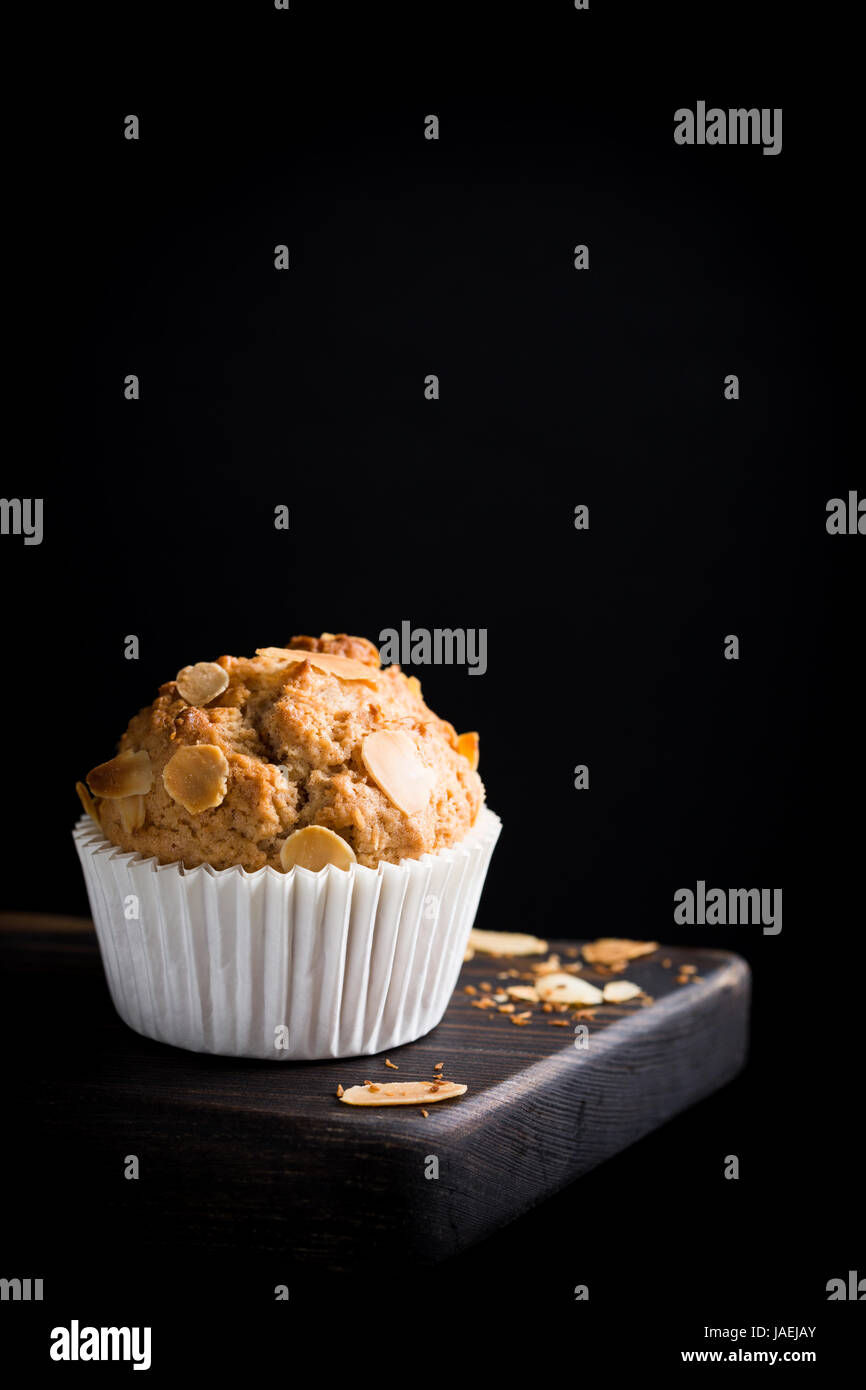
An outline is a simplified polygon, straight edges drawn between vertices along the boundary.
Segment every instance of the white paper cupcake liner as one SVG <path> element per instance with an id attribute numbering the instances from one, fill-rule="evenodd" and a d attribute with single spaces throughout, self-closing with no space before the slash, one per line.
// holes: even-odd
<path id="1" fill-rule="evenodd" d="M 317 873 L 296 867 L 286 874 L 268 867 L 252 873 L 238 867 L 219 871 L 203 865 L 191 870 L 120 850 L 84 815 L 74 831 L 109 989 L 118 1014 L 131 1029 L 155 1040 L 194 1051 L 278 1061 L 371 1055 L 423 1036 L 441 1020 L 456 983 L 488 867 L 501 827 L 500 819 L 484 806 L 468 836 L 454 848 L 372 869 L 355 864 L 347 871 L 331 867 Z"/>

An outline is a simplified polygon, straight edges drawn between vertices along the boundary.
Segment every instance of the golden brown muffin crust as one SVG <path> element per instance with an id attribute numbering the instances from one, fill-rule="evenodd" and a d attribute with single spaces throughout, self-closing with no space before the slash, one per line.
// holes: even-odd
<path id="1" fill-rule="evenodd" d="M 394 863 L 456 844 L 469 832 L 483 801 L 483 787 L 469 757 L 458 751 L 456 730 L 426 706 L 417 680 L 393 666 L 381 671 L 376 647 L 364 638 L 324 633 L 321 637 L 293 636 L 288 648 L 261 648 L 253 658 L 220 657 L 214 665 L 226 671 L 229 685 L 215 699 L 199 707 L 181 696 L 176 679 L 161 686 L 156 700 L 132 719 L 119 744 L 119 753 L 147 752 L 153 783 L 140 802 L 112 797 L 97 799 L 97 812 L 105 835 L 122 849 L 191 867 L 205 863 L 219 869 L 239 865 L 252 872 L 266 865 L 280 869 L 280 849 L 291 832 L 312 824 L 328 827 L 348 843 L 361 864 Z M 430 793 L 423 809 L 407 815 L 372 777 L 369 735 L 400 730 L 412 743 L 397 740 Z M 186 762 L 201 763 L 206 789 L 196 788 L 192 804 L 208 803 L 208 809 L 192 812 L 176 798 L 185 781 L 169 773 L 172 796 L 164 783 L 165 770 L 178 749 L 203 745 L 222 753 L 195 754 Z M 310 657 L 338 658 L 332 669 L 317 669 Z M 94 793 L 99 769 L 87 776 Z M 361 666 L 342 668 L 340 658 Z"/>

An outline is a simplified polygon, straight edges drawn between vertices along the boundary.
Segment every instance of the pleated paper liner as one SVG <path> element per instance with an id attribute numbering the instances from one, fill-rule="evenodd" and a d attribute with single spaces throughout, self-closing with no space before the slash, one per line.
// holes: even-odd
<path id="1" fill-rule="evenodd" d="M 252 874 L 239 867 L 219 871 L 203 865 L 191 870 L 123 851 L 110 843 L 88 817 L 82 817 L 73 833 L 82 866 L 108 985 L 119 1016 L 137 1033 L 187 1050 L 275 1061 L 365 1056 L 409 1042 L 431 1030 L 441 1019 L 454 988 L 501 822 L 486 806 L 459 846 L 372 869 L 355 864 L 347 872 L 331 866 L 317 873 L 296 867 L 286 874 L 267 867 Z"/>

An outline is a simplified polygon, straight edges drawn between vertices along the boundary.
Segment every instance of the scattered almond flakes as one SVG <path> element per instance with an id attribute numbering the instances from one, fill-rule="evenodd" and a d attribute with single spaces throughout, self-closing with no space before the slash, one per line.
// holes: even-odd
<path id="1" fill-rule="evenodd" d="M 466 985 L 463 992 L 468 995 L 476 995 L 478 991 L 474 986 L 470 985 Z"/>
<path id="2" fill-rule="evenodd" d="M 420 1112 L 423 1117 L 426 1118 L 429 1116 L 429 1112 L 424 1108 L 423 1109 L 422 1107 Z"/>
<path id="3" fill-rule="evenodd" d="M 627 981 L 616 981 L 605 984 L 603 992 L 603 999 L 605 1003 L 624 1003 L 636 998 L 642 994 L 641 988 L 637 985 Z"/>
<path id="4" fill-rule="evenodd" d="M 662 967 L 666 969 L 670 969 L 672 965 L 672 962 L 670 958 L 664 958 L 661 963 Z"/>
<path id="5" fill-rule="evenodd" d="M 683 975 L 694 975 L 697 971 L 697 967 L 693 964 L 684 964 L 679 967 L 679 973 Z"/>
<path id="6" fill-rule="evenodd" d="M 384 1064 L 387 1067 L 391 1069 L 399 1069 L 398 1065 L 390 1061 L 390 1059 L 386 1058 Z"/>
<path id="7" fill-rule="evenodd" d="M 545 961 L 535 964 L 530 967 L 532 978 L 560 971 L 560 958 L 558 954 L 552 953 Z"/>
<path id="8" fill-rule="evenodd" d="M 443 1070 L 445 1063 L 441 1061 L 434 1064 L 433 1070 L 436 1071 Z"/>
<path id="9" fill-rule="evenodd" d="M 548 1021 L 549 1026 L 567 1027 L 571 1027 L 569 1020 L 565 1019 L 552 1019 Z"/>
<path id="10" fill-rule="evenodd" d="M 647 955 L 658 949 L 658 943 L 616 938 L 600 938 L 593 942 L 584 944 L 582 949 L 584 958 L 592 963 L 612 965 Z"/>
<path id="11" fill-rule="evenodd" d="M 513 1000 L 517 1000 L 535 1003 L 539 1001 L 539 994 L 535 987 L 531 986 L 509 986 L 506 992 L 508 997 Z"/>
<path id="12" fill-rule="evenodd" d="M 343 1096 L 344 1092 L 342 1085 L 339 1082 L 336 1091 L 336 1095 L 339 1099 Z"/>
<path id="13" fill-rule="evenodd" d="M 593 1005 L 602 1002 L 602 992 L 587 981 L 562 973 L 551 973 L 539 979 L 536 986 L 539 997 L 543 1000 L 556 1003 Z"/>
<path id="14" fill-rule="evenodd" d="M 548 943 L 528 934 L 503 932 L 497 932 L 474 929 L 470 933 L 469 944 L 477 953 L 501 957 L 507 957 L 542 954 L 548 950 Z"/>
<path id="15" fill-rule="evenodd" d="M 516 1026 L 528 1026 L 529 1020 L 528 1018 L 515 1015 L 515 1016 L 510 1017 L 509 1021 Z"/>
<path id="16" fill-rule="evenodd" d="M 512 1003 L 506 1003 L 498 1006 L 498 1012 L 505 1014 L 513 1014 L 516 1009 L 516 1005 Z"/>
<path id="17" fill-rule="evenodd" d="M 482 981 L 479 986 L 482 992 L 486 993 L 490 993 L 493 989 L 492 983 L 486 981 Z"/>

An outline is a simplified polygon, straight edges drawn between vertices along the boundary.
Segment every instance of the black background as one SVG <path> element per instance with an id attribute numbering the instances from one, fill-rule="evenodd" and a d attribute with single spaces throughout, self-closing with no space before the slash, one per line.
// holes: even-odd
<path id="1" fill-rule="evenodd" d="M 44 544 L 4 536 L 7 909 L 87 914 L 69 831 L 78 811 L 73 782 L 110 754 L 128 719 L 181 665 L 329 629 L 370 636 L 397 626 L 487 628 L 489 670 L 418 669 L 429 704 L 459 728 L 479 728 L 487 799 L 504 823 L 477 925 L 577 937 L 614 934 L 733 947 L 752 963 L 755 990 L 751 1065 L 737 1082 L 460 1260 L 424 1275 L 386 1269 L 375 1284 L 298 1274 L 299 1303 L 343 1325 L 368 1304 L 384 1325 L 398 1297 L 420 1315 L 488 1310 L 506 1327 L 531 1305 L 581 1346 L 559 1352 L 573 1366 L 615 1344 L 629 1364 L 674 1365 L 708 1325 L 820 1323 L 819 1362 L 838 1354 L 859 1310 L 826 1302 L 825 1281 L 857 1267 L 855 1119 L 861 950 L 862 718 L 855 686 L 863 538 L 827 536 L 825 502 L 865 483 L 853 426 L 852 280 L 859 253 L 852 178 L 856 124 L 843 80 L 784 87 L 776 68 L 708 74 L 709 21 L 677 72 L 649 62 L 627 79 L 615 15 L 556 7 L 471 34 L 459 17 L 341 18 L 294 4 L 289 16 L 262 8 L 220 29 L 221 57 L 179 55 L 155 18 L 139 20 L 161 58 L 142 62 L 131 17 L 104 64 L 75 36 L 83 67 L 60 64 L 13 157 L 31 180 L 17 228 L 31 310 L 15 360 L 33 447 L 7 461 L 3 495 L 45 497 Z M 188 1336 L 191 1307 L 238 1317 L 267 1358 L 285 1333 L 257 1292 L 280 1280 L 271 1257 L 155 1251 L 69 1206 L 70 1174 L 53 1197 L 27 1179 L 14 1139 L 4 1156 L 17 1211 L 10 1249 L 39 1249 L 44 1266 L 87 1288 L 92 1320 L 153 1321 L 176 1340 L 174 1365 L 202 1369 L 204 1352 Z M 782 887 L 784 931 L 676 927 L 672 893 L 703 878 L 709 885 Z M 783 106 L 783 150 L 676 147 L 672 113 L 701 99 L 722 106 Z M 662 32 L 645 16 L 631 28 L 632 57 Z M 123 140 L 124 115 L 141 117 L 141 141 Z M 572 269 L 575 244 L 589 244 L 590 272 Z M 574 764 L 589 764 L 590 791 L 573 790 Z M 141 401 L 122 398 L 128 372 L 141 376 Z M 273 269 L 275 244 L 289 244 L 291 270 Z M 722 1178 L 728 1153 L 740 1155 L 741 1181 Z M 573 530 L 576 504 L 590 506 L 590 531 Z M 726 634 L 740 636 L 740 661 L 722 658 Z M 724 376 L 739 375 L 741 400 L 723 399 Z M 129 1298 L 110 1304 L 119 1260 Z M 441 400 L 424 400 L 426 374 L 439 374 Z M 439 142 L 422 138 L 429 112 L 441 119 Z M 292 510 L 288 533 L 272 526 L 278 503 Z M 124 637 L 139 635 L 140 660 L 124 660 Z M 228 1331 L 219 1357 L 251 1345 Z M 580 1282 L 591 1284 L 589 1305 L 572 1302 Z"/>

